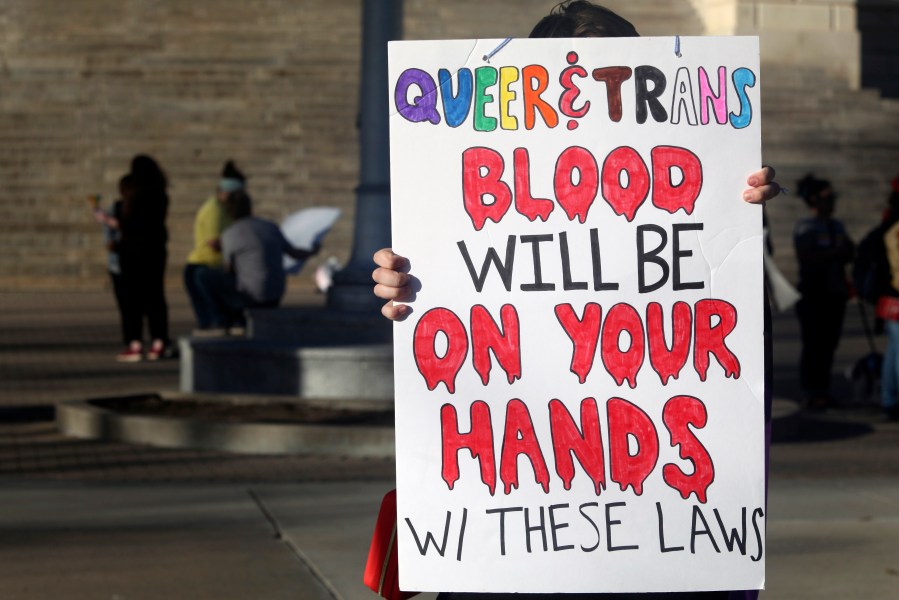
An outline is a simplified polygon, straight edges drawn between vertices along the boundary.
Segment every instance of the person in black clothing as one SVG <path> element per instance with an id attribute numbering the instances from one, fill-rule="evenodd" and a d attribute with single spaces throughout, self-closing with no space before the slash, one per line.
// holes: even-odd
<path id="1" fill-rule="evenodd" d="M 117 247 L 120 259 L 123 294 L 123 327 L 128 344 L 125 350 L 117 356 L 117 360 L 128 362 L 141 361 L 145 356 L 147 360 L 158 360 L 171 352 L 168 330 L 168 312 L 164 292 L 164 278 L 167 259 L 167 232 L 165 222 L 168 208 L 167 181 L 165 174 L 154 159 L 146 155 L 138 155 L 132 159 L 130 177 L 134 187 L 133 193 L 123 204 L 120 225 L 121 236 Z M 143 349 L 143 325 L 146 317 L 151 343 L 144 355 Z"/>
<path id="2" fill-rule="evenodd" d="M 802 341 L 800 361 L 800 382 L 809 408 L 823 409 L 832 403 L 829 392 L 834 355 L 840 339 L 847 301 L 850 295 L 845 266 L 853 259 L 855 247 L 841 222 L 833 218 L 836 195 L 829 181 L 816 178 L 810 174 L 798 182 L 796 190 L 812 211 L 812 215 L 798 221 L 794 229 L 794 244 L 799 265 L 799 290 L 803 296 L 797 305 Z"/>

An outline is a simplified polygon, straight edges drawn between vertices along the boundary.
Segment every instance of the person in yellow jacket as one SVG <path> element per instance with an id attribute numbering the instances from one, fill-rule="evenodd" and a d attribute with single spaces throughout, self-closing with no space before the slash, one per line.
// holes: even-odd
<path id="1" fill-rule="evenodd" d="M 208 297 L 203 288 L 196 283 L 202 272 L 209 269 L 223 269 L 223 261 L 219 237 L 223 230 L 231 224 L 232 220 L 225 209 L 224 202 L 232 192 L 246 189 L 246 177 L 229 159 L 224 166 L 221 178 L 218 183 L 215 196 L 210 196 L 199 209 L 194 220 L 194 246 L 187 258 L 184 273 L 184 284 L 188 294 L 196 317 L 197 325 L 194 335 L 212 335 L 220 332 L 213 327 L 212 316 L 214 309 L 214 300 Z"/>

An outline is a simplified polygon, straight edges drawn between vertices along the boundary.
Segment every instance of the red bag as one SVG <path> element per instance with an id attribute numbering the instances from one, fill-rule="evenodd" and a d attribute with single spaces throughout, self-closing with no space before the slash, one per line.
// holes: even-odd
<path id="1" fill-rule="evenodd" d="M 363 578 L 365 585 L 381 596 L 389 600 L 405 600 L 418 594 L 418 592 L 406 592 L 399 589 L 398 568 L 398 551 L 396 543 L 397 521 L 396 490 L 392 490 L 383 497 L 376 523 Z"/>
<path id="2" fill-rule="evenodd" d="M 899 298 L 890 296 L 881 296 L 878 300 L 875 311 L 877 317 L 881 319 L 894 321 L 899 320 Z"/>

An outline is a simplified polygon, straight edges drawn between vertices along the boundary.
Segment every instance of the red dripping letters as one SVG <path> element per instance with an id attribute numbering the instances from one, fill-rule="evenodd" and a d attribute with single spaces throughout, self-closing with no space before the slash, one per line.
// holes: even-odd
<path id="1" fill-rule="evenodd" d="M 619 387 L 625 383 L 634 388 L 646 357 L 664 385 L 671 378 L 677 379 L 686 362 L 692 336 L 694 368 L 701 381 L 706 381 L 710 365 L 710 355 L 714 355 L 727 377 L 740 378 L 740 362 L 726 344 L 726 339 L 736 326 L 737 314 L 734 306 L 724 300 L 704 299 L 693 304 L 694 319 L 689 305 L 680 301 L 672 309 L 672 342 L 670 350 L 665 340 L 662 308 L 657 302 L 647 305 L 645 321 L 633 306 L 623 303 L 612 306 L 601 324 L 602 308 L 596 303 L 587 303 L 580 318 L 569 303 L 555 306 L 556 317 L 572 343 L 571 371 L 583 385 L 594 366 L 596 349 L 600 348 L 602 365 Z M 415 327 L 413 343 L 415 362 L 429 390 L 433 390 L 443 382 L 450 393 L 455 393 L 455 381 L 468 353 L 469 339 L 464 324 L 456 314 L 445 308 L 435 308 L 424 314 Z M 484 306 L 477 305 L 471 309 L 470 321 L 474 368 L 485 386 L 490 382 L 491 352 L 511 385 L 522 377 L 520 322 L 515 307 L 507 304 L 500 309 L 501 328 Z M 437 340 L 443 338 L 446 348 L 442 355 L 437 348 Z M 621 348 L 622 334 L 626 334 L 628 342 L 626 350 Z"/>
<path id="2" fill-rule="evenodd" d="M 624 216 L 628 221 L 633 221 L 638 210 L 651 193 L 651 202 L 657 208 L 673 213 L 681 209 L 691 215 L 702 188 L 703 180 L 702 165 L 695 154 L 683 148 L 672 146 L 657 146 L 650 151 L 651 168 L 634 148 L 623 146 L 613 150 L 604 158 L 601 169 L 591 151 L 574 145 L 561 151 L 556 161 L 553 176 L 553 191 L 556 201 L 570 221 L 585 223 L 597 196 L 601 196 L 616 215 Z M 499 223 L 514 204 L 516 211 L 531 221 L 538 219 L 546 221 L 555 207 L 551 199 L 534 197 L 532 192 L 529 153 L 524 147 L 513 150 L 513 189 L 502 179 L 506 163 L 498 151 L 484 147 L 471 147 L 462 152 L 462 195 L 464 207 L 475 229 L 480 231 L 489 220 Z"/>
<path id="3" fill-rule="evenodd" d="M 622 397 L 609 398 L 605 411 L 608 439 L 604 439 L 597 400 L 588 397 L 581 400 L 577 419 L 560 399 L 551 399 L 547 405 L 552 451 L 544 451 L 529 406 L 516 397 L 506 402 L 501 443 L 497 447 L 489 404 L 479 399 L 470 405 L 468 426 L 462 425 L 452 403 L 441 406 L 440 421 L 444 481 L 451 490 L 460 478 L 459 451 L 465 449 L 477 460 L 481 480 L 493 495 L 499 478 L 507 495 L 520 486 L 519 468 L 529 463 L 536 483 L 548 494 L 552 481 L 546 457 L 552 456 L 556 474 L 565 489 L 571 489 L 578 472 L 583 471 L 598 496 L 607 488 L 608 480 L 641 496 L 646 479 L 657 469 L 660 453 L 659 428 L 644 410 Z M 599 348 L 602 365 L 618 386 L 627 382 L 632 389 L 643 364 L 648 362 L 663 384 L 679 376 L 686 363 L 692 341 L 695 371 L 700 379 L 706 381 L 713 354 L 727 377 L 739 378 L 739 361 L 724 342 L 736 325 L 736 310 L 723 300 L 706 299 L 691 305 L 680 301 L 672 307 L 670 318 L 671 342 L 666 341 L 664 309 L 657 303 L 647 305 L 645 321 L 634 307 L 622 302 L 611 307 L 603 319 L 602 306 L 588 302 L 579 315 L 569 303 L 554 307 L 558 322 L 572 343 L 571 370 L 581 384 L 586 383 Z M 444 383 L 449 393 L 455 393 L 455 381 L 471 345 L 473 366 L 482 384 L 488 386 L 493 356 L 511 385 L 522 376 L 520 322 L 513 306 L 504 304 L 497 321 L 483 305 L 471 308 L 469 334 L 463 321 L 447 308 L 435 308 L 423 315 L 416 327 L 414 337 L 415 361 L 429 391 Z M 663 407 L 662 420 L 672 447 L 679 447 L 679 457 L 692 463 L 690 475 L 673 462 L 662 466 L 662 480 L 687 500 L 692 493 L 704 504 L 715 473 L 711 456 L 693 431 L 707 426 L 707 407 L 697 398 L 683 395 L 670 398 Z M 626 350 L 621 348 L 622 333 L 628 337 Z M 445 350 L 437 351 L 440 336 Z"/>
<path id="4" fill-rule="evenodd" d="M 607 486 L 603 442 L 598 407 L 593 397 L 581 400 L 579 425 L 560 399 L 553 399 L 547 405 L 555 471 L 565 490 L 570 489 L 578 471 L 575 461 L 591 481 L 596 494 L 600 495 Z M 644 483 L 657 467 L 660 454 L 659 431 L 648 414 L 624 398 L 610 398 L 606 404 L 608 434 L 609 478 L 625 492 L 630 487 L 637 496 L 642 495 Z M 686 499 L 694 492 L 701 503 L 706 503 L 706 490 L 714 480 L 714 466 L 709 453 L 688 426 L 702 429 L 707 423 L 705 404 L 694 397 L 676 396 L 665 403 L 662 419 L 673 446 L 680 446 L 680 458 L 693 462 L 693 473 L 687 476 L 677 465 L 669 463 L 662 468 L 664 482 Z M 495 495 L 497 473 L 491 411 L 485 402 L 478 400 L 471 404 L 469 431 L 462 431 L 454 405 L 446 404 L 441 408 L 442 476 L 450 490 L 460 478 L 459 451 L 468 450 L 472 458 L 477 459 L 481 482 Z M 518 398 L 507 401 L 500 455 L 499 475 L 506 496 L 519 487 L 519 457 L 528 458 L 536 482 L 548 494 L 551 488 L 550 473 L 528 406 Z"/>

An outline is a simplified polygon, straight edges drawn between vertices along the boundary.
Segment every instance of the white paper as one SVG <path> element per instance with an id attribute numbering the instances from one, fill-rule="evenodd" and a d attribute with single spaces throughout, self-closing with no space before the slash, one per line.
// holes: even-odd
<path id="1" fill-rule="evenodd" d="M 764 271 L 767 278 L 772 300 L 775 307 L 779 312 L 784 312 L 791 309 L 801 298 L 799 291 L 790 283 L 777 266 L 773 259 L 766 252 L 764 255 Z"/>
<path id="2" fill-rule="evenodd" d="M 295 212 L 285 218 L 281 225 L 282 232 L 287 240 L 294 246 L 302 249 L 311 250 L 316 244 L 320 244 L 327 233 L 338 219 L 340 214 L 340 209 L 332 207 L 312 207 Z M 302 267 L 303 263 L 285 254 L 283 261 L 284 270 L 289 273 L 297 273 Z"/>
<path id="3" fill-rule="evenodd" d="M 762 588 L 764 583 L 764 438 L 762 212 L 741 199 L 748 175 L 761 167 L 758 38 L 684 38 L 677 58 L 674 38 L 513 40 L 487 63 L 482 60 L 501 40 L 398 42 L 390 44 L 391 160 L 393 242 L 395 251 L 408 257 L 419 287 L 410 317 L 395 326 L 396 426 L 400 583 L 403 590 L 479 592 L 639 592 Z M 663 383 L 656 364 L 671 344 L 674 306 L 683 320 L 676 329 L 687 345 L 677 377 Z M 573 479 L 566 470 L 566 433 L 583 435 L 582 459 L 573 459 Z M 572 370 L 573 344 L 562 323 L 575 331 L 584 357 L 595 342 L 594 359 L 577 362 L 584 383 Z M 616 122 L 606 80 L 627 71 L 620 85 L 621 116 Z M 547 220 L 529 219 L 524 187 L 550 211 Z M 659 100 L 642 124 L 637 121 L 638 90 Z M 487 350 L 491 329 L 510 340 L 504 352 Z M 714 98 L 723 79 L 724 124 L 717 123 Z M 490 248 L 509 272 L 505 282 L 495 263 L 481 271 Z M 499 172 L 511 203 L 480 192 L 503 189 L 494 180 Z M 645 176 L 646 199 L 638 206 L 627 204 Z M 629 348 L 644 361 L 634 376 L 626 367 Z M 453 76 L 451 90 L 439 87 L 441 68 Z M 638 468 L 642 456 L 655 460 L 645 477 Z M 645 242 L 641 290 L 638 236 Z M 473 405 L 480 439 L 469 434 Z M 653 310 L 661 310 L 661 324 L 648 325 Z M 562 95 L 569 78 L 580 92 Z M 466 72 L 471 74 L 472 97 L 465 95 Z M 466 449 L 479 447 L 486 467 Z M 656 206 L 672 200 L 674 213 Z M 694 335 L 697 314 L 705 325 Z M 520 355 L 520 377 L 511 366 Z M 578 429 L 565 428 L 568 413 Z M 639 449 L 634 434 L 645 429 Z M 536 119 L 528 128 L 528 105 Z M 685 169 L 663 167 L 667 159 Z M 662 74 L 665 91 L 654 87 Z M 667 244 L 654 255 L 663 234 Z M 495 220 L 479 218 L 493 209 Z M 440 378 L 441 364 L 452 374 Z"/>

